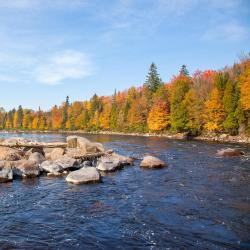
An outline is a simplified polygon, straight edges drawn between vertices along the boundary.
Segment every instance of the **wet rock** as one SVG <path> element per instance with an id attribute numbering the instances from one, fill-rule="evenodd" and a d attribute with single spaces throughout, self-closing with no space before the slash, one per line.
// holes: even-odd
<path id="1" fill-rule="evenodd" d="M 142 161 L 140 165 L 141 167 L 146 168 L 162 168 L 167 166 L 165 162 L 156 157 L 152 156 L 145 156 Z"/>
<path id="2" fill-rule="evenodd" d="M 236 156 L 240 156 L 244 155 L 244 152 L 239 150 L 240 149 L 225 148 L 227 149 L 222 149 L 217 151 L 217 156 L 230 156 L 228 157 Z"/>
<path id="3" fill-rule="evenodd" d="M 14 176 L 22 177 L 23 178 L 27 178 L 39 176 L 40 172 L 39 164 L 38 163 L 34 161 L 28 160 L 23 159 L 23 160 L 16 161 L 12 162 L 12 168 Z"/>
<path id="4" fill-rule="evenodd" d="M 59 175 L 64 170 L 62 166 L 58 163 L 48 160 L 46 161 L 44 161 L 40 166 L 41 169 L 46 172 L 54 175 Z"/>
<path id="5" fill-rule="evenodd" d="M 5 182 L 12 181 L 13 179 L 13 172 L 11 168 L 11 167 L 6 166 L 6 163 L 2 161 L 0 161 L 0 184 L 1 182 Z"/>
<path id="6" fill-rule="evenodd" d="M 114 153 L 113 152 L 112 157 L 115 157 L 119 159 L 119 164 L 122 165 L 133 165 L 134 161 L 134 159 L 130 157 L 125 156 Z"/>
<path id="7" fill-rule="evenodd" d="M 66 178 L 66 181 L 70 183 L 77 184 L 94 183 L 99 182 L 101 181 L 101 177 L 99 173 L 96 168 L 92 167 L 88 167 L 86 168 L 82 168 L 79 170 L 74 171 L 69 174 Z"/>
<path id="8" fill-rule="evenodd" d="M 28 160 L 36 162 L 37 164 L 41 164 L 44 160 L 45 162 L 45 158 L 41 153 L 36 152 L 32 153 L 29 157 Z"/>
<path id="9" fill-rule="evenodd" d="M 15 149 L 7 147 L 2 147 L 1 145 L 0 150 L 0 160 L 15 161 L 22 159 L 22 158 L 24 154 L 22 151 Z"/>
<path id="10" fill-rule="evenodd" d="M 106 156 L 102 157 L 98 160 L 96 168 L 101 171 L 108 172 L 114 171 L 120 168 L 121 166 L 120 161 L 118 157 L 110 156 Z"/>
<path id="11" fill-rule="evenodd" d="M 60 158 L 64 155 L 65 151 L 65 149 L 61 148 L 57 148 L 53 149 L 49 155 L 51 160 L 56 160 Z"/>

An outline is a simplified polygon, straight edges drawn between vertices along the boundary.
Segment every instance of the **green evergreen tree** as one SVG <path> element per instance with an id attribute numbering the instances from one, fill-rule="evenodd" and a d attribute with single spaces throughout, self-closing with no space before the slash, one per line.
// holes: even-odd
<path id="1" fill-rule="evenodd" d="M 156 65 L 153 62 L 150 66 L 148 74 L 146 79 L 145 86 L 148 88 L 151 93 L 155 93 L 159 87 L 163 85 L 163 83 L 161 79 L 158 74 Z"/>
<path id="2" fill-rule="evenodd" d="M 186 65 L 182 65 L 179 73 L 181 76 L 187 76 L 188 78 L 189 74 L 189 70 L 188 72 L 187 67 Z"/>

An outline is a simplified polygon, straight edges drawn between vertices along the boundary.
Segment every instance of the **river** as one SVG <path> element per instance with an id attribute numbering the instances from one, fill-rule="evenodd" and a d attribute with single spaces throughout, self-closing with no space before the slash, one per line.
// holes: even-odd
<path id="1" fill-rule="evenodd" d="M 0 249 L 250 249 L 250 148 L 246 145 L 227 144 L 196 141 L 182 141 L 153 137 L 141 137 L 105 135 L 85 135 L 91 140 L 103 143 L 106 148 L 111 148 L 123 155 L 141 157 L 148 152 L 168 162 L 169 168 L 154 170 L 144 170 L 139 167 L 140 161 L 136 161 L 134 166 L 128 166 L 121 170 L 105 175 L 101 184 L 77 185 L 67 184 L 63 177 L 58 178 L 45 177 L 23 180 L 15 180 L 11 183 L 0 183 Z M 214 156 L 217 150 L 226 147 L 237 147 L 246 152 L 247 156 L 230 158 L 221 158 Z M 65 141 L 66 136 L 59 134 L 17 134 L 13 136 L 21 136 L 42 141 Z M 14 134 L 0 134 L 1 137 L 10 137 Z"/>

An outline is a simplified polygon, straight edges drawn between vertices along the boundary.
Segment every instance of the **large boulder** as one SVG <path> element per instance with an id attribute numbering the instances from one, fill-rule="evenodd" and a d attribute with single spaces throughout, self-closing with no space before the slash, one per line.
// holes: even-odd
<path id="1" fill-rule="evenodd" d="M 59 175 L 63 172 L 63 168 L 60 164 L 53 161 L 46 160 L 48 161 L 44 161 L 40 166 L 41 170 L 54 175 Z"/>
<path id="2" fill-rule="evenodd" d="M 0 146 L 0 160 L 14 161 L 19 160 L 23 157 L 24 153 L 20 150 L 7 147 L 4 147 Z"/>
<path id="3" fill-rule="evenodd" d="M 91 142 L 87 139 L 83 137 L 77 136 L 70 136 L 68 137 L 67 138 L 67 147 L 70 148 L 75 148 L 80 149 L 80 150 L 82 154 L 95 153 L 100 153 L 98 152 L 104 153 L 105 151 L 105 150 L 102 144 L 100 143 L 95 142 Z"/>
<path id="4" fill-rule="evenodd" d="M 1 182 L 5 182 L 12 181 L 13 179 L 13 172 L 11 168 L 12 167 L 5 166 L 7 165 L 6 162 L 2 161 L 0 161 L 0 184 Z"/>
<path id="5" fill-rule="evenodd" d="M 105 156 L 103 157 L 102 157 L 98 160 L 96 168 L 101 171 L 106 172 L 111 172 L 116 170 L 120 168 L 121 166 L 120 161 L 118 157 L 110 156 Z"/>
<path id="6" fill-rule="evenodd" d="M 79 170 L 74 171 L 67 175 L 69 176 L 66 177 L 66 181 L 70 183 L 76 184 L 93 183 L 99 182 L 101 181 L 101 177 L 99 173 L 96 168 L 92 167 L 87 167 Z"/>
<path id="7" fill-rule="evenodd" d="M 145 156 L 142 161 L 140 165 L 141 167 L 146 168 L 162 168 L 167 166 L 165 162 L 156 157 L 152 156 Z"/>
<path id="8" fill-rule="evenodd" d="M 20 160 L 12 162 L 12 168 L 14 176 L 22 177 L 23 178 L 27 178 L 39 176 L 40 172 L 39 164 L 36 162 L 31 160 L 27 160 L 23 159 L 24 160 Z"/>
<path id="9" fill-rule="evenodd" d="M 32 153 L 29 157 L 28 160 L 36 162 L 37 164 L 41 164 L 44 160 L 45 162 L 45 158 L 41 153 L 36 152 Z"/>
<path id="10" fill-rule="evenodd" d="M 217 156 L 230 156 L 228 157 L 236 156 L 240 156 L 244 155 L 244 152 L 239 150 L 240 149 L 225 148 L 227 149 L 222 149 L 217 151 Z"/>
<path id="11" fill-rule="evenodd" d="M 50 154 L 50 159 L 52 160 L 56 160 L 60 158 L 64 155 L 65 151 L 65 149 L 61 148 L 56 148 L 52 150 Z"/>

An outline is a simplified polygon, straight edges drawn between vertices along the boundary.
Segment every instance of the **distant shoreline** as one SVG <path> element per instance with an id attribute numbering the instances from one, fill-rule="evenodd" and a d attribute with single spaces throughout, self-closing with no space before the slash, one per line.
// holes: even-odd
<path id="1" fill-rule="evenodd" d="M 129 133 L 122 132 L 102 131 L 90 131 L 78 130 L 74 131 L 56 130 L 43 130 L 45 131 L 37 130 L 0 130 L 0 133 L 34 133 L 48 134 L 52 133 L 67 134 L 83 134 L 110 135 L 131 136 L 152 137 L 157 137 L 170 139 L 183 140 L 197 140 L 201 141 L 222 142 L 235 143 L 250 144 L 250 136 L 245 136 L 247 135 L 242 136 L 238 135 L 234 136 L 227 134 L 205 134 L 197 136 L 188 136 L 187 133 L 178 133 L 174 134 L 168 133 Z"/>

